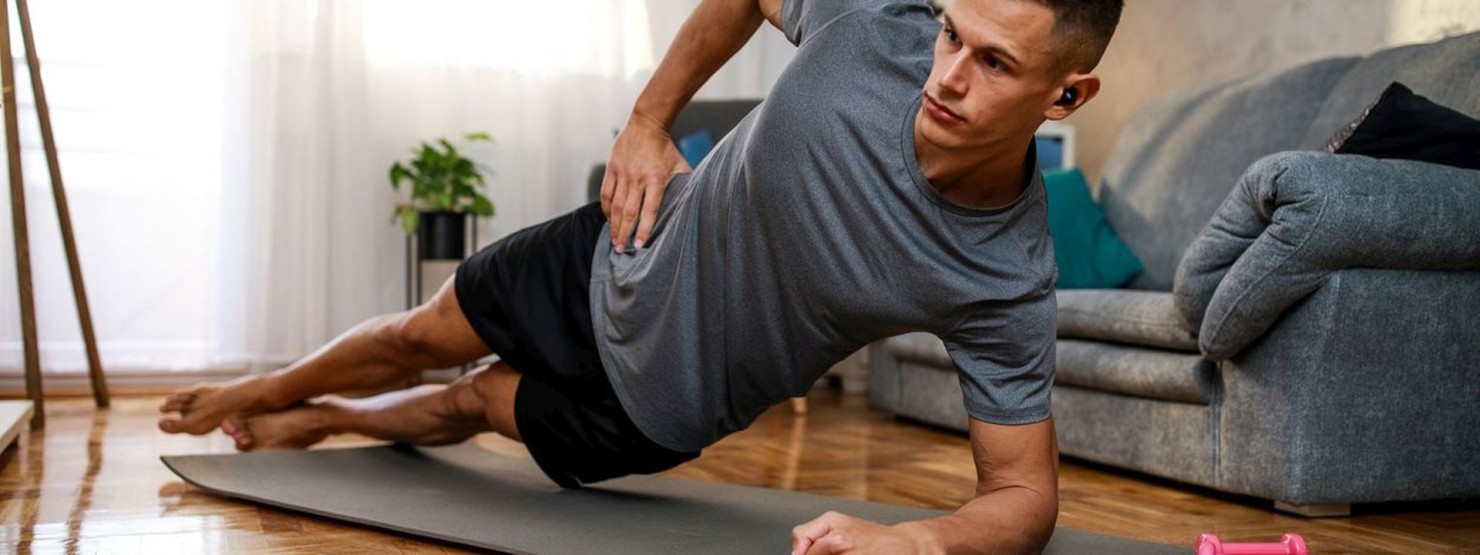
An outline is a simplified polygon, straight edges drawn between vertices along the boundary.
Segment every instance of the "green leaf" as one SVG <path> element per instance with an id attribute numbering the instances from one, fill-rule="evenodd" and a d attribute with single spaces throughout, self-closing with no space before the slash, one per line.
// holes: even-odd
<path id="1" fill-rule="evenodd" d="M 395 162 L 389 169 L 389 179 L 394 190 L 399 190 L 399 185 L 401 181 L 410 178 L 410 175 L 407 169 L 399 162 Z"/>
<path id="2" fill-rule="evenodd" d="M 494 215 L 494 206 L 489 199 L 481 195 L 473 196 L 472 212 L 479 216 L 486 217 L 490 217 Z"/>
<path id="3" fill-rule="evenodd" d="M 486 132 L 470 132 L 465 134 L 465 139 L 469 141 L 475 141 L 494 142 L 493 136 Z"/>
<path id="4" fill-rule="evenodd" d="M 400 209 L 400 214 L 404 230 L 409 235 L 414 235 L 419 227 L 419 212 L 415 207 L 409 206 L 405 206 Z"/>

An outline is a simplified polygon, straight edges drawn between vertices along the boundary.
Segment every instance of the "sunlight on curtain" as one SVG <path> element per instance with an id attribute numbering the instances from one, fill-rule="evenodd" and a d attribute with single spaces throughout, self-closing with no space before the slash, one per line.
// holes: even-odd
<path id="1" fill-rule="evenodd" d="M 646 4 L 629 1 L 550 0 L 539 2 L 468 0 L 429 0 L 417 3 L 386 1 L 365 3 L 364 37 L 366 58 L 376 63 L 397 65 L 423 64 L 510 71 L 528 74 L 560 75 L 587 74 L 613 76 L 653 66 L 653 56 L 648 37 Z"/>
<path id="2" fill-rule="evenodd" d="M 199 367 L 213 352 L 214 251 L 218 230 L 214 222 L 221 182 L 222 16 L 221 3 L 181 0 L 60 0 L 29 3 L 61 163 L 101 355 L 109 370 Z M 42 366 L 49 371 L 77 371 L 86 366 L 56 215 L 18 25 L 11 28 L 17 71 L 17 94 Z M 22 350 L 11 225 L 0 226 L 0 329 L 0 372 L 20 372 Z"/>
<path id="3" fill-rule="evenodd" d="M 227 106 L 247 140 L 228 155 L 240 172 L 228 173 L 223 218 L 241 220 L 225 228 L 222 281 L 231 282 L 219 303 L 239 319 L 222 319 L 220 355 L 265 369 L 303 355 L 365 318 L 403 308 L 404 237 L 388 219 L 397 198 L 386 182 L 385 169 L 421 140 L 490 131 L 498 144 L 472 152 L 495 171 L 487 191 L 499 210 L 496 218 L 479 223 L 483 243 L 569 210 L 584 202 L 584 179 L 592 164 L 604 160 L 615 128 L 624 120 L 633 95 L 629 74 L 651 71 L 652 51 L 645 21 L 645 10 L 615 1 L 514 2 L 502 1 L 238 1 L 234 5 L 247 28 L 231 74 L 248 76 Z"/>

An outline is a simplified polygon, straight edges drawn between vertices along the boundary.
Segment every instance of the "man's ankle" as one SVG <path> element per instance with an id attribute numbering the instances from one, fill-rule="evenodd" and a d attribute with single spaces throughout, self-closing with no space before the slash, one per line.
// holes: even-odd
<path id="1" fill-rule="evenodd" d="M 266 412 L 282 410 L 296 403 L 301 399 L 292 399 L 281 390 L 279 382 L 272 374 L 261 376 L 247 387 L 245 392 L 249 397 L 248 405 L 253 412 Z"/>
<path id="2" fill-rule="evenodd" d="M 349 427 L 346 420 L 351 417 L 349 409 L 335 402 L 331 399 L 311 402 L 306 408 L 312 416 L 309 420 L 309 429 L 329 435 L 339 435 L 347 432 Z"/>

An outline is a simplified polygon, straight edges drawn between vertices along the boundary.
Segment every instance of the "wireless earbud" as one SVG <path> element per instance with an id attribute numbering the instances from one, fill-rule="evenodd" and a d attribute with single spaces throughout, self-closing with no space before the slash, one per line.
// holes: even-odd
<path id="1" fill-rule="evenodd" d="M 1064 89 L 1060 100 L 1055 104 L 1063 106 L 1072 106 L 1077 99 L 1077 89 L 1071 87 Z"/>

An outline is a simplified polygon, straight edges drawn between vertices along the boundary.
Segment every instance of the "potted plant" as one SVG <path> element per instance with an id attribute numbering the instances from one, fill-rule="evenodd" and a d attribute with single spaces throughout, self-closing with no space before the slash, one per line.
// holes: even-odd
<path id="1" fill-rule="evenodd" d="M 494 204 L 482 192 L 486 182 L 483 170 L 444 138 L 438 138 L 435 143 L 422 142 L 419 147 L 411 149 L 415 157 L 404 162 L 396 160 L 388 170 L 392 188 L 398 191 L 403 182 L 410 182 L 410 201 L 396 204 L 395 215 L 408 235 L 418 235 L 418 251 L 422 260 L 443 259 L 461 259 L 464 253 L 465 219 L 468 213 L 484 217 L 494 216 Z M 468 142 L 494 142 L 489 133 L 477 132 L 464 135 Z"/>

